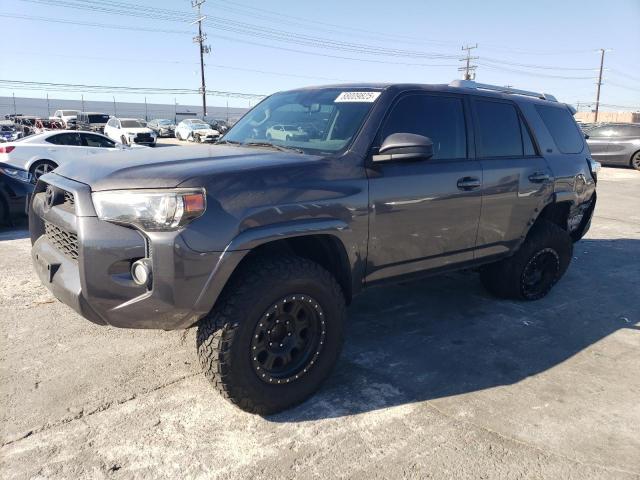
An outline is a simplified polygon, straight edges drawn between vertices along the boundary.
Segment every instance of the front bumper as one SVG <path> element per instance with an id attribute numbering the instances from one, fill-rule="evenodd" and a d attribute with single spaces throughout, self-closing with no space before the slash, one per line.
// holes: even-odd
<path id="1" fill-rule="evenodd" d="M 57 298 L 94 323 L 127 328 L 179 329 L 191 326 L 210 311 L 230 275 L 246 252 L 216 252 L 202 253 L 191 250 L 183 240 L 180 232 L 159 232 L 147 235 L 136 230 L 102 221 L 96 217 L 92 207 L 89 186 L 49 173 L 39 181 L 32 202 L 29 219 L 34 267 L 41 281 Z M 135 285 L 130 273 L 131 264 L 141 258 L 150 258 L 153 276 L 150 287 Z M 65 202 L 48 207 L 45 203 L 45 188 L 48 183 L 59 192 L 68 192 L 73 196 L 75 204 L 71 207 Z"/>

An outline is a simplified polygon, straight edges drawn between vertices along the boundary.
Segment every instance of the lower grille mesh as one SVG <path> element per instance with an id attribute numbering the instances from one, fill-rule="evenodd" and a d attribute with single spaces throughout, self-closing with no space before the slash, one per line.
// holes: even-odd
<path id="1" fill-rule="evenodd" d="M 48 240 L 59 250 L 68 257 L 74 260 L 78 260 L 78 242 L 77 235 L 74 233 L 68 232 L 59 227 L 48 222 L 45 222 L 45 234 Z"/>

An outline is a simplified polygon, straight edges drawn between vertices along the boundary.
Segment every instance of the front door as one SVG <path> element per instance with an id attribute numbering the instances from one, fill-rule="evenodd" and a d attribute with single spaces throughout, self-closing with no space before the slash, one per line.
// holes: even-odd
<path id="1" fill-rule="evenodd" d="M 395 133 L 413 133 L 431 138 L 434 145 L 434 156 L 430 159 L 403 161 L 378 162 L 369 168 L 370 228 L 366 282 L 370 283 L 427 269 L 442 268 L 472 260 L 480 212 L 482 175 L 480 163 L 469 155 L 471 142 L 468 133 L 468 121 L 464 97 L 451 94 L 413 93 L 405 93 L 395 102 L 380 131 L 373 149 L 374 154 L 388 135 Z"/>

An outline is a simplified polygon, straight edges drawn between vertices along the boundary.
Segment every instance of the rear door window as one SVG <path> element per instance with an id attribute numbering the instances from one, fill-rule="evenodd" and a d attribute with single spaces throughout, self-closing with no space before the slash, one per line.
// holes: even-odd
<path id="1" fill-rule="evenodd" d="M 536 105 L 537 110 L 544 123 L 551 135 L 559 151 L 566 154 L 573 154 L 582 152 L 584 145 L 584 135 L 577 125 L 570 112 L 566 107 L 558 106 Z"/>
<path id="2" fill-rule="evenodd" d="M 92 147 L 111 148 L 115 148 L 115 142 L 99 135 L 84 133 L 81 134 L 84 146 Z"/>
<path id="3" fill-rule="evenodd" d="M 496 157 L 522 157 L 525 153 L 521 130 L 521 119 L 515 106 L 510 103 L 487 100 L 475 99 L 475 103 L 478 137 L 477 144 L 479 156 L 483 158 Z"/>
<path id="4" fill-rule="evenodd" d="M 403 97 L 395 104 L 386 121 L 381 135 L 380 142 L 393 133 L 411 133 L 428 137 L 433 141 L 434 153 L 433 159 L 459 159 L 467 157 L 467 149 L 466 130 L 463 103 L 461 98 L 421 94 L 411 94 Z"/>
<path id="5" fill-rule="evenodd" d="M 78 133 L 62 133 L 60 134 L 51 136 L 46 139 L 47 142 L 53 144 L 57 145 L 76 146 L 82 146 Z"/>

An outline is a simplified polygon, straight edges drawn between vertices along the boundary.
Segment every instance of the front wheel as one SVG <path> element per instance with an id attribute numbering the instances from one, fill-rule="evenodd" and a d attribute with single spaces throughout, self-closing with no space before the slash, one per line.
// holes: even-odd
<path id="1" fill-rule="evenodd" d="M 640 151 L 637 151 L 632 157 L 630 162 L 630 166 L 635 169 L 639 171 L 640 171 Z"/>
<path id="2" fill-rule="evenodd" d="M 546 296 L 567 270 L 571 260 L 573 251 L 573 243 L 569 233 L 550 221 L 541 220 L 533 226 L 524 242 L 516 253 L 512 256 L 482 268 L 480 274 L 481 281 L 488 291 L 498 297 L 525 300 L 536 300 Z"/>
<path id="3" fill-rule="evenodd" d="M 264 415 L 282 411 L 303 401 L 316 391 L 331 371 L 341 351 L 345 314 L 345 301 L 341 289 L 332 275 L 316 263 L 296 256 L 282 256 L 252 260 L 238 273 L 210 314 L 201 321 L 198 327 L 197 340 L 198 355 L 205 375 L 222 395 L 245 411 Z"/>

